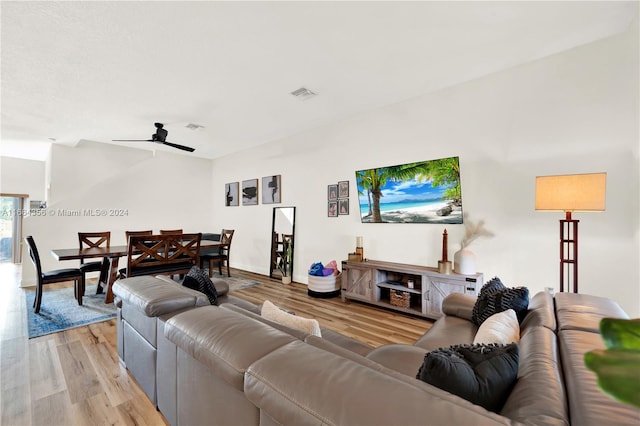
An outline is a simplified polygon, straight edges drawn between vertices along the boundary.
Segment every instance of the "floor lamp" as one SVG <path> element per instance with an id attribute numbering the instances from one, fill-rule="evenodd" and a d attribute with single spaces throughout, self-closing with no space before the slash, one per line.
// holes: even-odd
<path id="1" fill-rule="evenodd" d="M 572 218 L 572 211 L 605 211 L 606 173 L 592 173 L 590 174 L 558 175 L 554 176 L 540 176 L 536 177 L 535 209 L 542 211 L 565 211 L 565 219 L 560 221 L 560 292 L 564 291 L 565 279 L 567 282 L 567 288 L 569 292 L 569 277 L 572 278 L 573 293 L 578 293 L 578 225 L 579 221 Z"/>

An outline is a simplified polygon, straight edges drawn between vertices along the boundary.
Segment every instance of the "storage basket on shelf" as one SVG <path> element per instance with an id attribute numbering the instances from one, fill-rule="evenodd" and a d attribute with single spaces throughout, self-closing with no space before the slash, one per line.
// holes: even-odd
<path id="1" fill-rule="evenodd" d="M 391 289 L 390 292 L 390 304 L 394 306 L 409 308 L 410 304 L 410 293 L 399 290 Z"/>
<path id="2" fill-rule="evenodd" d="M 308 275 L 308 295 L 313 297 L 324 298 L 329 298 L 339 296 L 340 294 L 341 272 L 337 275 L 322 276 Z"/>

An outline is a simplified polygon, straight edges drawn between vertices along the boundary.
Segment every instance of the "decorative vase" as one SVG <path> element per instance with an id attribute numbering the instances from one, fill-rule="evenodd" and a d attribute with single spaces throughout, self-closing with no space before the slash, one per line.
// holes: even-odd
<path id="1" fill-rule="evenodd" d="M 454 272 L 465 275 L 472 275 L 476 273 L 476 254 L 467 248 L 463 248 L 454 254 Z"/>
<path id="2" fill-rule="evenodd" d="M 291 282 L 291 276 L 282 276 L 282 283 L 285 284 L 290 284 Z"/>

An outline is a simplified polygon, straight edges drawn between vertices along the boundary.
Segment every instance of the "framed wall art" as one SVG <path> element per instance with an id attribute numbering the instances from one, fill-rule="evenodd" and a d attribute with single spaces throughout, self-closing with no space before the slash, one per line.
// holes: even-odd
<path id="1" fill-rule="evenodd" d="M 258 179 L 249 179 L 251 180 L 246 180 L 242 182 L 242 205 L 258 205 Z"/>
<path id="2" fill-rule="evenodd" d="M 273 176 L 262 177 L 262 204 L 266 204 L 281 203 L 281 175 L 273 175 Z"/>
<path id="3" fill-rule="evenodd" d="M 345 199 L 338 199 L 338 214 L 341 215 L 348 215 L 349 213 L 349 199 L 347 198 Z"/>
<path id="4" fill-rule="evenodd" d="M 338 182 L 338 198 L 348 198 L 349 196 L 349 181 L 342 181 Z"/>
<path id="5" fill-rule="evenodd" d="M 327 194 L 328 198 L 329 201 L 333 201 L 337 200 L 338 196 L 338 185 L 336 184 L 330 184 L 332 185 L 328 185 L 328 190 Z"/>
<path id="6" fill-rule="evenodd" d="M 336 201 L 329 201 L 328 204 L 328 217 L 337 217 L 338 215 L 338 202 Z"/>
<path id="7" fill-rule="evenodd" d="M 234 182 L 225 184 L 225 206 L 239 206 L 239 182 Z"/>

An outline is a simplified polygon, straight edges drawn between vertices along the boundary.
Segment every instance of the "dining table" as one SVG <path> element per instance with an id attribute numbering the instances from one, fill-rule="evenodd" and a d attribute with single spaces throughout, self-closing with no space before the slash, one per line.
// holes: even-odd
<path id="1" fill-rule="evenodd" d="M 114 299 L 112 289 L 113 283 L 118 279 L 118 271 L 119 259 L 128 255 L 128 245 L 111 245 L 103 247 L 93 247 L 80 249 L 79 247 L 73 248 L 52 249 L 51 253 L 54 258 L 59 261 L 78 260 L 83 259 L 102 258 L 109 262 L 106 282 L 98 282 L 96 294 L 105 293 L 105 303 L 112 303 Z M 228 244 L 217 241 L 207 240 L 201 240 L 200 248 L 211 248 L 228 246 Z"/>

